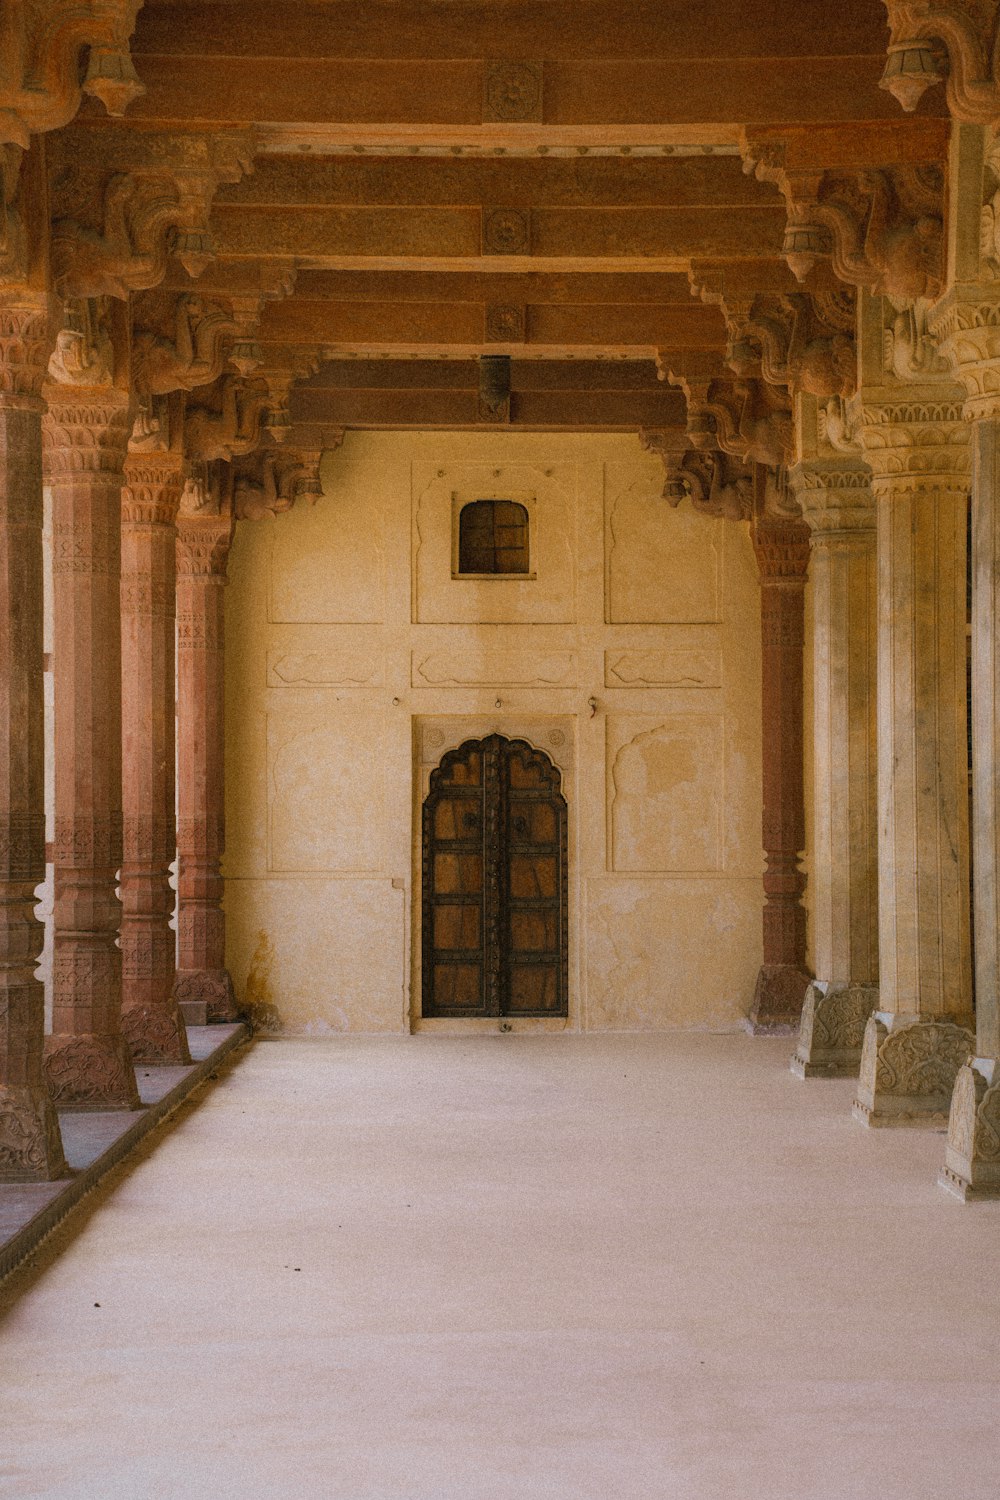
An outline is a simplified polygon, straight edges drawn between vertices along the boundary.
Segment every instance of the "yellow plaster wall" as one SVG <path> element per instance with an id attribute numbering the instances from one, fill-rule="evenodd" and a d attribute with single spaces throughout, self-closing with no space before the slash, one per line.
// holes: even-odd
<path id="1" fill-rule="evenodd" d="M 498 434 L 353 433 L 323 462 L 324 498 L 316 505 L 236 528 L 227 598 L 227 849 L 225 861 L 229 962 L 237 990 L 274 1006 L 288 1029 L 394 1031 L 420 1026 L 473 1029 L 497 1023 L 419 1021 L 419 813 L 431 770 L 448 748 L 493 731 L 531 739 L 560 766 L 569 807 L 570 1009 L 569 1021 L 513 1023 L 604 1030 L 737 1026 L 748 1010 L 761 954 L 759 593 L 747 529 L 665 505 L 661 464 L 629 436 Z M 452 578 L 452 516 L 464 500 L 488 496 L 521 498 L 531 512 L 533 579 L 464 580 Z"/>

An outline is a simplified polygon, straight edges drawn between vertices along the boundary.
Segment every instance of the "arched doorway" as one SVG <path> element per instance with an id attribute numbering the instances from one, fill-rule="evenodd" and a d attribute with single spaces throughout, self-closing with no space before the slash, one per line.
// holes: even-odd
<path id="1" fill-rule="evenodd" d="M 567 803 L 560 789 L 560 772 L 545 754 L 525 742 L 494 734 L 482 740 L 470 740 L 445 755 L 431 776 L 423 811 L 422 1013 L 426 1017 L 567 1016 Z"/>

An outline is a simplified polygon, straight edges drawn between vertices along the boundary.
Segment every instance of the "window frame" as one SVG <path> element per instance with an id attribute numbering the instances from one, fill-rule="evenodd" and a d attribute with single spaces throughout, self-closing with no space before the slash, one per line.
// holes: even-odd
<path id="1" fill-rule="evenodd" d="M 456 581 L 497 582 L 521 582 L 535 580 L 536 574 L 535 495 L 506 489 L 502 492 L 480 492 L 452 493 L 452 579 Z M 519 504 L 526 512 L 528 567 L 526 571 L 512 572 L 465 572 L 460 569 L 460 552 L 461 514 L 466 507 L 481 501 Z"/>

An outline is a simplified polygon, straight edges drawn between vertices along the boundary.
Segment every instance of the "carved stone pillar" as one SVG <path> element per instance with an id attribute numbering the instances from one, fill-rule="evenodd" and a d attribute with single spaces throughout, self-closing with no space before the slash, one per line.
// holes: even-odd
<path id="1" fill-rule="evenodd" d="M 147 446 L 159 440 L 157 434 L 147 439 L 134 436 L 125 464 L 122 503 L 122 675 L 124 851 L 120 885 L 123 908 L 121 943 L 123 964 L 122 1027 L 136 1062 L 189 1063 L 187 1040 L 174 995 L 176 971 L 174 933 L 169 924 L 175 901 L 168 874 L 176 849 L 175 792 L 175 668 L 176 517 L 183 483 L 183 454 Z"/>
<path id="2" fill-rule="evenodd" d="M 953 284 L 933 312 L 933 328 L 945 356 L 965 392 L 965 415 L 972 424 L 972 654 L 973 886 L 975 948 L 976 1040 L 973 1054 L 958 1073 L 952 1098 L 942 1184 L 963 1199 L 1000 1196 L 1000 419 L 1000 246 L 996 239 L 1000 201 L 1000 149 L 982 129 L 955 124 L 952 129 L 950 258 Z M 975 232 L 988 223 L 994 227 L 991 236 Z"/>
<path id="3" fill-rule="evenodd" d="M 798 1046 L 791 1069 L 800 1077 L 830 1077 L 857 1074 L 866 1023 L 877 1002 L 878 958 L 876 751 L 876 618 L 875 513 L 869 472 L 861 460 L 845 457 L 824 458 L 798 465 L 790 477 L 812 535 L 810 568 L 813 595 L 814 767 L 814 844 L 813 904 L 815 980 L 806 993 Z"/>
<path id="4" fill-rule="evenodd" d="M 956 1074 L 972 1050 L 966 680 L 966 542 L 969 483 L 968 430 L 962 420 L 962 393 L 918 331 L 902 352 L 900 316 L 880 299 L 861 299 L 862 375 L 859 429 L 876 496 L 878 577 L 878 736 L 880 1001 L 866 1028 L 855 1110 L 856 1119 L 871 1125 L 924 1123 L 946 1114 Z M 907 380 L 886 369 L 887 331 L 895 370 L 907 363 L 916 373 Z"/>
<path id="5" fill-rule="evenodd" d="M 42 531 L 41 388 L 49 352 L 50 309 L 45 299 L 0 301 L 0 1181 L 55 1179 L 66 1171 L 56 1114 L 43 1077 L 44 993 L 34 973 L 43 942 L 43 930 L 35 915 L 34 889 L 45 876 L 45 848 L 42 621 Z"/>
<path id="6" fill-rule="evenodd" d="M 223 887 L 220 863 L 224 845 L 224 587 L 232 524 L 228 516 L 181 516 L 178 523 L 177 570 L 178 762 L 178 915 L 179 959 L 175 994 L 189 1021 L 232 1021 L 239 1014 L 225 958 L 225 922 L 221 904 Z"/>
<path id="7" fill-rule="evenodd" d="M 136 1109 L 138 1098 L 131 1056 L 121 1030 L 121 955 L 117 943 L 122 911 L 115 887 L 122 854 L 120 533 L 123 466 L 131 421 L 128 394 L 114 385 L 83 384 L 89 370 L 96 382 L 103 356 L 85 357 L 85 350 L 72 363 L 77 381 L 46 386 L 45 462 L 53 499 L 55 782 L 53 1033 L 46 1041 L 44 1070 L 59 1108 L 87 1110 Z"/>
<path id="8" fill-rule="evenodd" d="M 763 966 L 759 972 L 750 1017 L 750 1029 L 759 1035 L 798 1028 L 804 996 L 811 979 L 806 966 L 806 916 L 801 900 L 806 880 L 798 865 L 805 843 L 803 775 L 803 690 L 804 594 L 809 558 L 809 529 L 799 521 L 761 517 L 754 525 L 753 538 L 761 579 L 762 663 L 763 839 L 765 857 L 763 928 Z"/>

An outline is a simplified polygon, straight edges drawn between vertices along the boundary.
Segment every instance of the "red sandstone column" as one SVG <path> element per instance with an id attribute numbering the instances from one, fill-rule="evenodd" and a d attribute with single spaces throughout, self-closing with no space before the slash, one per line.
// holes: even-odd
<path id="1" fill-rule="evenodd" d="M 804 996 L 811 979 L 806 966 L 806 914 L 800 901 L 806 884 L 798 863 L 805 844 L 803 769 L 803 693 L 804 593 L 809 557 L 809 528 L 795 520 L 760 518 L 755 524 L 753 538 L 761 579 L 762 663 L 763 841 L 765 857 L 763 928 L 763 965 L 758 976 L 750 1019 L 754 1033 L 780 1032 L 798 1028 Z"/>
<path id="2" fill-rule="evenodd" d="M 144 439 L 134 437 L 125 463 L 122 502 L 122 690 L 124 851 L 120 885 L 123 908 L 121 943 L 123 968 L 122 1028 L 136 1062 L 188 1064 L 190 1055 L 174 992 L 176 944 L 170 921 L 175 900 L 168 876 L 176 848 L 175 803 L 175 656 L 176 520 L 183 480 L 183 454 L 156 448 L 140 452 Z"/>
<path id="3" fill-rule="evenodd" d="M 112 385 L 50 384 L 46 386 L 45 459 L 53 502 L 55 789 L 53 1033 L 45 1043 L 45 1071 L 53 1096 L 60 1108 L 84 1110 L 135 1109 L 139 1103 L 130 1053 L 120 1028 L 121 956 L 117 943 L 122 911 L 115 887 L 122 856 L 120 531 L 123 465 L 131 422 L 128 393 Z M 97 357 L 85 363 L 82 354 L 77 364 L 82 374 L 99 373 Z"/>
<path id="4" fill-rule="evenodd" d="M 179 959 L 175 995 L 190 1020 L 195 1021 L 203 1004 L 209 1022 L 234 1021 L 238 1012 L 225 957 L 225 920 L 221 905 L 223 886 L 220 864 L 224 844 L 224 590 L 231 526 L 228 516 L 181 516 L 178 523 L 177 574 L 178 894 Z"/>
<path id="5" fill-rule="evenodd" d="M 48 358 L 50 310 L 46 299 L 0 302 L 0 1181 L 45 1180 L 66 1172 L 57 1118 L 43 1077 L 44 993 L 34 973 L 43 942 L 43 929 L 35 916 L 34 889 L 44 877 L 45 848 L 42 620 L 42 561 L 41 386 Z"/>

